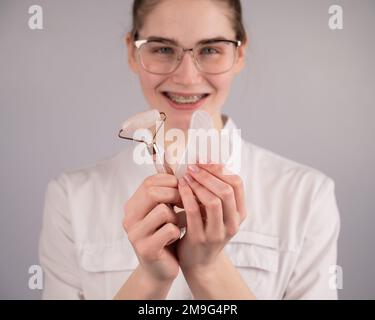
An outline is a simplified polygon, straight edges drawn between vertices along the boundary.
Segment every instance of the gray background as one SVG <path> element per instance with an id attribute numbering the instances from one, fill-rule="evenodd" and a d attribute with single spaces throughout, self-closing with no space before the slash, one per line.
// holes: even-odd
<path id="1" fill-rule="evenodd" d="M 0 298 L 40 298 L 40 291 L 28 290 L 28 267 L 38 263 L 37 248 L 41 222 L 45 189 L 49 180 L 63 171 L 80 168 L 119 152 L 125 143 L 116 137 L 119 125 L 130 115 L 146 107 L 137 79 L 127 68 L 123 36 L 130 27 L 130 1 L 122 0 L 103 1 L 93 0 L 68 1 L 24 0 L 0 0 L 0 129 L 1 156 L 0 183 L 1 189 L 0 218 Z M 319 169 L 335 180 L 337 198 L 342 220 L 339 253 L 339 262 L 344 272 L 344 289 L 340 291 L 340 297 L 350 299 L 375 298 L 374 249 L 374 182 L 375 174 L 374 125 L 375 113 L 374 109 L 375 49 L 373 34 L 375 27 L 375 2 L 371 0 L 352 1 L 300 0 L 243 0 L 246 25 L 251 41 L 247 67 L 236 81 L 224 111 L 233 117 L 247 140 L 287 157 Z M 34 4 L 40 4 L 44 10 L 44 31 L 33 31 L 28 28 L 28 7 Z M 344 10 L 344 30 L 333 31 L 328 28 L 328 7 L 333 4 L 341 4 Z"/>

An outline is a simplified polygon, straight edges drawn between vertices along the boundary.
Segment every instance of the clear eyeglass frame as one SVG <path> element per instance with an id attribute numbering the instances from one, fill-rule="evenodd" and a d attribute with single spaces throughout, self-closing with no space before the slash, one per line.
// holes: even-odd
<path id="1" fill-rule="evenodd" d="M 137 51 L 137 55 L 140 62 L 144 70 L 150 73 L 158 75 L 167 75 L 171 74 L 177 70 L 181 63 L 185 54 L 185 53 L 189 52 L 193 59 L 194 63 L 199 71 L 206 74 L 215 75 L 222 74 L 227 72 L 232 69 L 236 61 L 236 54 L 237 50 L 242 44 L 242 42 L 238 40 L 235 41 L 233 40 L 222 39 L 218 40 L 214 40 L 204 43 L 208 45 L 219 42 L 224 42 L 233 44 L 234 46 L 233 62 L 232 62 L 231 66 L 222 71 L 216 72 L 208 72 L 203 69 L 199 62 L 196 56 L 196 49 L 203 45 L 199 44 L 192 48 L 184 48 L 180 46 L 172 44 L 166 44 L 162 41 L 156 40 L 141 39 L 133 41 Z M 175 63 L 175 66 L 168 72 L 156 72 L 148 70 L 143 61 L 141 54 L 141 50 L 143 46 L 149 43 L 155 43 L 155 42 L 167 45 L 171 45 L 179 49 L 180 51 Z"/>

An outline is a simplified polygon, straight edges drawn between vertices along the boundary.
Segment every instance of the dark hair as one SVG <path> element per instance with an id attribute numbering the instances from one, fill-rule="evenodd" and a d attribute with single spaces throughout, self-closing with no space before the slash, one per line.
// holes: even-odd
<path id="1" fill-rule="evenodd" d="M 133 21 L 131 33 L 134 40 L 136 40 L 138 36 L 138 31 L 142 28 L 143 22 L 145 18 L 152 10 L 155 6 L 163 0 L 134 0 L 133 4 L 132 13 L 132 17 Z M 230 17 L 234 30 L 236 34 L 236 39 L 245 42 L 247 38 L 246 33 L 243 22 L 241 0 L 210 0 L 213 1 L 220 2 L 228 7 L 230 11 Z"/>

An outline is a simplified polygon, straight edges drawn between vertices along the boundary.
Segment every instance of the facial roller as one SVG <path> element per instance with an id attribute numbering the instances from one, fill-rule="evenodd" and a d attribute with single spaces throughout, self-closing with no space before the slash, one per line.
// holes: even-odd
<path id="1" fill-rule="evenodd" d="M 156 137 L 158 132 L 166 120 L 166 116 L 164 112 L 159 113 L 159 111 L 155 109 L 139 113 L 131 117 L 123 123 L 122 127 L 118 135 L 120 138 L 138 142 L 145 143 L 147 147 L 148 152 L 153 158 L 156 169 L 158 173 L 168 173 L 169 171 L 164 162 L 164 157 L 161 153 L 156 143 Z M 146 134 L 144 139 L 138 139 L 134 137 L 137 130 L 144 130 L 141 132 Z"/>

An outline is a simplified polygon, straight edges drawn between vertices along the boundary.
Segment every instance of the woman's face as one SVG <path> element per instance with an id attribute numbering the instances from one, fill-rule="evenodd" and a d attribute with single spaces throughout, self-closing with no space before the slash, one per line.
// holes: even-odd
<path id="1" fill-rule="evenodd" d="M 234 76 L 243 68 L 244 60 L 245 46 L 241 46 L 237 51 L 237 59 L 232 69 L 222 74 L 210 75 L 200 72 L 197 68 L 190 53 L 185 54 L 178 68 L 173 73 L 166 75 L 155 75 L 144 70 L 137 56 L 130 33 L 127 38 L 129 65 L 139 76 L 143 93 L 150 107 L 166 113 L 167 117 L 166 129 L 173 128 L 188 129 L 191 115 L 195 110 L 200 109 L 207 111 L 213 117 L 214 121 L 220 118 L 221 109 L 228 95 Z M 179 45 L 185 48 L 192 48 L 200 41 L 204 39 L 222 38 L 235 41 L 235 32 L 228 17 L 229 9 L 224 5 L 211 0 L 163 0 L 145 18 L 142 29 L 138 31 L 139 39 L 146 39 L 153 37 L 172 39 L 177 41 Z M 169 99 L 168 95 L 181 100 L 187 96 L 206 96 L 194 104 L 177 104 Z"/>

